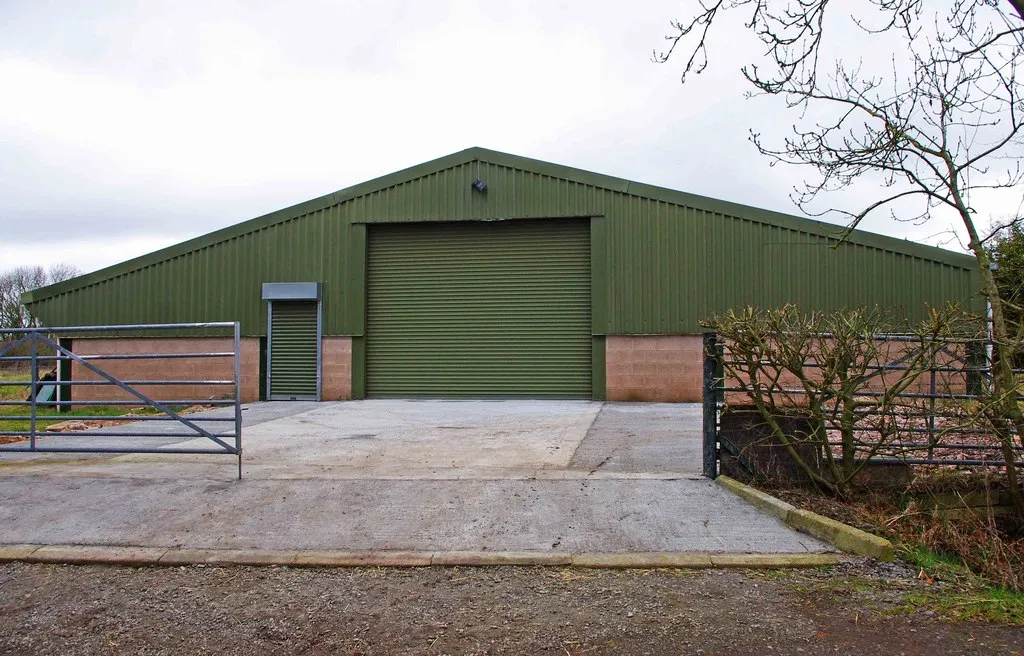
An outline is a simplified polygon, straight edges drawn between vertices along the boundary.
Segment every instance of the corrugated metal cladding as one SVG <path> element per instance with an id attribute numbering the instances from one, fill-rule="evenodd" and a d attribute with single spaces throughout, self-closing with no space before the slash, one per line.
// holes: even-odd
<path id="1" fill-rule="evenodd" d="M 34 304 L 48 325 L 85 325 L 240 320 L 244 335 L 266 335 L 267 310 L 259 295 L 263 282 L 322 281 L 324 290 L 323 311 L 327 324 L 338 330 L 338 322 L 331 324 L 329 318 L 343 315 L 342 308 L 350 294 L 348 282 L 353 276 L 345 269 L 349 227 L 338 215 L 338 207 L 332 207 L 312 212 L 297 218 L 237 235 L 110 277 L 77 290 L 57 295 Z"/>
<path id="2" fill-rule="evenodd" d="M 317 301 L 272 301 L 271 306 L 271 327 L 268 359 L 269 381 L 269 396 L 271 400 L 318 400 L 318 358 Z"/>
<path id="3" fill-rule="evenodd" d="M 366 389 L 370 397 L 591 397 L 590 221 L 562 220 L 422 224 L 406 226 L 373 226 L 369 233 L 366 358 Z"/>
<path id="4" fill-rule="evenodd" d="M 827 310 L 876 305 L 904 309 L 910 317 L 922 317 L 926 304 L 941 305 L 952 300 L 973 307 L 978 288 L 973 270 L 849 242 L 836 245 L 834 239 L 707 211 L 677 206 L 653 200 L 619 197 L 610 202 L 609 217 L 630 216 L 630 220 L 607 221 L 607 265 L 608 333 L 644 333 L 699 332 L 699 320 L 738 306 L 776 307 L 789 302 L 806 309 Z"/>
<path id="5" fill-rule="evenodd" d="M 517 218 L 587 217 L 603 214 L 607 199 L 602 189 L 545 174 L 477 161 L 455 166 L 358 197 L 344 204 L 343 211 L 350 220 L 368 223 L 382 223 Z M 488 188 L 486 193 L 475 192 L 470 186 L 474 179 L 486 180 Z"/>
<path id="6" fill-rule="evenodd" d="M 901 307 L 912 317 L 922 314 L 925 303 L 966 302 L 978 311 L 977 278 L 969 257 L 858 231 L 838 249 L 818 223 L 480 149 L 471 149 L 263 217 L 97 273 L 41 290 L 30 307 L 49 325 L 225 320 L 241 319 L 244 335 L 266 335 L 264 307 L 258 297 L 261 282 L 322 281 L 324 334 L 364 335 L 366 231 L 378 223 L 540 218 L 596 217 L 592 231 L 594 287 L 593 334 L 698 333 L 700 319 L 739 305 L 773 306 L 788 301 L 809 309 L 829 309 L 862 304 Z M 478 177 L 489 185 L 486 193 L 474 192 L 469 184 Z"/>

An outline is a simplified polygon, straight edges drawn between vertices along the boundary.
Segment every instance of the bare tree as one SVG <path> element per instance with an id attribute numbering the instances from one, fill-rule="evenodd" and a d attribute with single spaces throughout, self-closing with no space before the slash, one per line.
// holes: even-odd
<path id="1" fill-rule="evenodd" d="M 997 229 L 987 245 L 987 250 L 998 267 L 995 273 L 996 281 L 1004 307 L 1006 319 L 1009 327 L 1017 330 L 1012 339 L 1019 341 L 1024 340 L 1024 228 L 1021 217 L 1016 217 Z M 1024 354 L 1018 349 L 1015 367 L 1024 367 Z"/>
<path id="2" fill-rule="evenodd" d="M 48 271 L 49 284 L 53 284 L 67 280 L 78 276 L 83 273 L 77 266 L 67 263 L 60 262 L 51 265 Z"/>
<path id="3" fill-rule="evenodd" d="M 54 264 L 48 271 L 41 266 L 27 266 L 17 267 L 0 273 L 0 328 L 22 328 L 31 326 L 34 321 L 28 310 L 21 302 L 22 293 L 80 275 L 81 271 L 75 266 L 64 263 Z"/>
<path id="4" fill-rule="evenodd" d="M 981 339 L 980 320 L 952 306 L 931 309 L 923 321 L 910 321 L 878 308 L 804 313 L 791 304 L 777 309 L 732 309 L 701 323 L 717 332 L 724 354 L 721 364 L 727 404 L 742 412 L 745 405 L 754 409 L 771 438 L 783 446 L 790 459 L 805 477 L 821 488 L 845 498 L 852 496 L 855 482 L 874 458 L 934 458 L 954 464 L 959 441 L 972 440 L 975 448 L 990 447 L 1002 450 L 1010 495 L 1017 513 L 1024 519 L 1024 503 L 1012 452 L 1008 461 L 1000 434 L 1006 432 L 993 428 L 987 395 L 963 404 L 945 401 L 970 393 L 971 347 Z M 897 341 L 886 336 L 893 328 L 907 337 Z"/>
<path id="5" fill-rule="evenodd" d="M 838 3 L 827 0 L 701 0 L 700 9 L 687 19 L 674 21 L 668 49 L 653 56 L 664 63 L 680 52 L 686 57 L 682 77 L 705 70 L 711 29 L 729 12 L 743 13 L 745 26 L 767 47 L 764 61 L 751 62 L 741 70 L 755 93 L 778 97 L 797 113 L 792 133 L 775 140 L 753 133 L 752 140 L 761 153 L 776 161 L 808 167 L 813 172 L 792 198 L 808 214 L 840 212 L 852 231 L 867 215 L 888 210 L 894 218 L 928 220 L 937 209 L 955 214 L 962 223 L 982 281 L 981 293 L 990 304 L 997 357 L 993 369 L 993 422 L 1012 462 L 1013 432 L 1024 446 L 1024 421 L 1011 364 L 1021 348 L 1022 333 L 1009 326 L 986 246 L 989 237 L 980 230 L 972 193 L 981 188 L 1019 188 L 1024 92 L 1021 79 L 1024 60 L 1024 0 L 866 0 Z M 821 213 L 814 208 L 831 193 L 863 181 L 878 182 L 878 194 L 853 211 L 830 208 Z M 872 70 L 864 55 L 867 43 L 890 45 L 890 53 L 870 52 L 866 58 L 882 64 Z M 836 46 L 852 32 L 861 35 L 857 50 L 843 52 Z M 904 213 L 906 202 L 916 199 L 922 203 L 909 215 Z"/>

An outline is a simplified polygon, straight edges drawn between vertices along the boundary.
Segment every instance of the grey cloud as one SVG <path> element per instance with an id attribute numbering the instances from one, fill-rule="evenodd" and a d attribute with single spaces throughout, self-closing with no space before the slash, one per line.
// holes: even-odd
<path id="1" fill-rule="evenodd" d="M 488 2 L 261 2 L 213 0 L 202 2 L 129 2 L 110 0 L 59 3 L 16 0 L 0 4 L 0 75 L 6 61 L 27 61 L 65 74 L 110 82 L 141 107 L 220 66 L 249 75 L 258 91 L 226 115 L 206 97 L 172 98 L 199 116 L 197 145 L 181 153 L 162 141 L 158 152 L 128 141 L 141 138 L 138 125 L 110 137 L 110 143 L 76 142 L 60 129 L 45 135 L 46 125 L 0 125 L 0 243 L 40 244 L 55 239 L 200 234 L 475 144 L 680 190 L 793 213 L 788 193 L 805 172 L 787 167 L 769 167 L 747 141 L 747 129 L 786 129 L 793 118 L 780 108 L 742 100 L 744 87 L 736 72 L 751 48 L 728 40 L 714 44 L 714 70 L 681 86 L 677 64 L 654 65 L 649 58 L 681 7 L 669 0 L 624 7 L 620 1 L 500 3 Z M 321 97 L 283 97 L 291 92 L 328 87 L 339 92 Z M 901 235 L 904 228 L 882 218 L 865 227 Z M 255 117 L 251 132 L 231 133 L 232 122 Z M 90 98 L 90 110 L 102 112 L 108 98 Z M 154 135 L 173 126 L 155 123 L 146 128 Z M 524 108 L 515 115 L 500 111 L 516 102 Z M 579 94 L 556 96 L 565 87 Z"/>

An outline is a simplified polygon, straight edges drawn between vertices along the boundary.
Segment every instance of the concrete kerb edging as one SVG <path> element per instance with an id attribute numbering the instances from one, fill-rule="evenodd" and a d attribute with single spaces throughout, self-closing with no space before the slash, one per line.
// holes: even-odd
<path id="1" fill-rule="evenodd" d="M 484 551 L 435 552 L 397 551 L 281 551 L 214 549 L 170 549 L 151 547 L 78 545 L 22 545 L 0 545 L 0 562 L 16 562 L 62 564 L 98 564 L 140 566 L 232 565 L 311 567 L 413 567 L 436 566 L 571 566 L 587 568 L 645 569 L 660 568 L 775 568 L 818 567 L 838 564 L 840 558 L 833 554 L 769 554 L 653 552 L 645 553 L 490 552 Z"/>
<path id="2" fill-rule="evenodd" d="M 815 513 L 797 508 L 785 502 L 724 475 L 719 475 L 715 481 L 761 510 L 776 517 L 791 527 L 831 543 L 843 551 L 858 555 L 871 557 L 888 562 L 895 559 L 895 549 L 890 541 Z"/>

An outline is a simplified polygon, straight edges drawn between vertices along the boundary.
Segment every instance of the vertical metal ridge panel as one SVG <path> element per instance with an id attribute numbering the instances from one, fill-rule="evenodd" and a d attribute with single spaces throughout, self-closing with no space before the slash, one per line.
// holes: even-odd
<path id="1" fill-rule="evenodd" d="M 270 303 L 271 324 L 268 365 L 269 377 L 269 399 L 274 400 L 314 400 L 318 398 L 319 343 L 318 324 L 318 303 L 314 301 L 274 301 Z"/>
<path id="2" fill-rule="evenodd" d="M 609 247 L 608 332 L 641 334 L 698 332 L 700 320 L 731 308 L 749 305 L 768 307 L 790 302 L 806 309 L 833 310 L 860 305 L 880 305 L 905 311 L 912 318 L 922 316 L 926 306 L 957 300 L 976 307 L 976 274 L 950 265 L 848 242 L 834 248 L 827 237 L 634 196 L 615 199 L 605 207 Z"/>
<path id="3" fill-rule="evenodd" d="M 580 217 L 596 214 L 598 190 L 594 187 L 562 179 L 488 163 L 478 162 L 456 166 L 353 199 L 359 206 L 357 221 L 371 223 L 442 221 L 476 219 L 560 217 Z M 478 177 L 488 183 L 488 190 L 484 193 L 473 191 L 470 184 Z"/>
<path id="4" fill-rule="evenodd" d="M 592 397 L 592 369 L 590 231 L 589 220 L 370 226 L 366 342 L 366 387 L 369 396 L 502 397 Z"/>
<path id="5" fill-rule="evenodd" d="M 341 334 L 349 288 L 347 267 L 349 223 L 337 206 L 314 211 L 307 215 L 235 236 L 211 246 L 206 246 L 72 292 L 46 299 L 33 309 L 48 325 L 133 323 L 150 322 L 240 320 L 244 335 L 266 335 L 266 307 L 260 299 L 259 289 L 262 282 L 314 280 L 322 282 L 331 296 L 325 307 L 324 328 L 326 334 Z"/>

